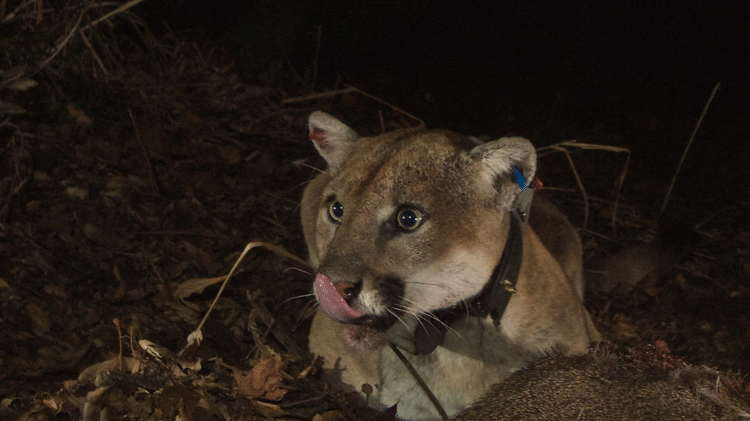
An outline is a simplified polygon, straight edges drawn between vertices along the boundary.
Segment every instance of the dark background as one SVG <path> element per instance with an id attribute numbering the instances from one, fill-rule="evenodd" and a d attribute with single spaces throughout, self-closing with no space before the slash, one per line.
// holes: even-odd
<path id="1" fill-rule="evenodd" d="M 629 147 L 633 155 L 629 178 L 631 186 L 646 180 L 652 186 L 637 192 L 648 204 L 661 201 L 693 129 L 716 83 L 722 84 L 687 157 L 673 195 L 674 207 L 697 206 L 708 212 L 739 195 L 745 200 L 750 186 L 746 161 L 750 154 L 748 147 L 748 50 L 750 38 L 748 7 L 739 3 L 688 1 L 679 2 L 429 1 L 409 2 L 391 1 L 186 1 L 145 4 L 154 19 L 164 19 L 180 34 L 206 35 L 230 49 L 247 78 L 257 78 L 275 65 L 289 78 L 317 72 L 311 90 L 320 91 L 348 82 L 422 118 L 429 127 L 452 129 L 470 134 L 496 136 L 516 133 L 530 138 L 539 146 L 570 139 Z M 646 210 L 654 215 L 659 205 Z"/>

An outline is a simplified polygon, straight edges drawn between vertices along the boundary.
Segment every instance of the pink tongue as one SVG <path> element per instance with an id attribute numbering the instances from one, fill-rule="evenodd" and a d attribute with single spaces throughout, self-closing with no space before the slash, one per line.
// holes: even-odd
<path id="1" fill-rule="evenodd" d="M 344 299 L 328 276 L 318 272 L 314 282 L 314 292 L 317 299 L 321 305 L 325 313 L 332 319 L 341 323 L 350 323 L 363 316 L 363 315 L 350 307 Z"/>

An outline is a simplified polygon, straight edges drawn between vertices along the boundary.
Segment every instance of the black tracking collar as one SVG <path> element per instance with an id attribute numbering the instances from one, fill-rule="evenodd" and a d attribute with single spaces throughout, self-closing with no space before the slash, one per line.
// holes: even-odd
<path id="1" fill-rule="evenodd" d="M 520 271 L 523 245 L 521 229 L 521 216 L 515 211 L 511 212 L 510 225 L 504 249 L 499 263 L 496 267 L 488 283 L 479 296 L 468 304 L 462 303 L 450 308 L 431 312 L 431 316 L 422 316 L 413 337 L 415 349 L 415 354 L 429 354 L 438 346 L 442 344 L 448 327 L 451 323 L 462 317 L 469 316 L 482 317 L 491 316 L 495 325 L 498 325 L 509 302 L 514 292 Z"/>

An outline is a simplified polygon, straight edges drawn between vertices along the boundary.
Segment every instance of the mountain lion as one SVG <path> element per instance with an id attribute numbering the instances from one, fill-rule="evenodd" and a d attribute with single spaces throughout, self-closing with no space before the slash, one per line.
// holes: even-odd
<path id="1" fill-rule="evenodd" d="M 362 137 L 340 121 L 320 111 L 309 116 L 310 138 L 329 166 L 305 188 L 302 203 L 302 222 L 311 262 L 316 271 L 314 291 L 320 307 L 313 321 L 309 341 L 310 351 L 324 358 L 324 371 L 333 387 L 360 391 L 364 383 L 375 389 L 368 398 L 371 406 L 382 408 L 398 404 L 398 417 L 409 420 L 439 420 L 439 412 L 390 346 L 400 348 L 450 417 L 460 413 L 502 379 L 552 350 L 570 354 L 585 353 L 590 343 L 601 339 L 582 303 L 583 279 L 581 242 L 575 230 L 562 213 L 541 197 L 533 198 L 527 224 L 523 196 L 536 171 L 536 151 L 529 141 L 519 137 L 503 138 L 486 143 L 452 132 L 419 128 L 398 130 L 373 137 Z"/>

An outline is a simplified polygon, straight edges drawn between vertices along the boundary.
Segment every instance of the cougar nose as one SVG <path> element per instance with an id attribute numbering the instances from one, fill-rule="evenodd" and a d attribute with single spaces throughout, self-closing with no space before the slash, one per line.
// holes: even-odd
<path id="1" fill-rule="evenodd" d="M 351 323 L 362 317 L 363 314 L 353 309 L 347 301 L 357 296 L 361 289 L 361 283 L 341 282 L 333 283 L 329 277 L 322 273 L 317 273 L 314 283 L 314 292 L 317 299 L 325 313 L 332 319 L 341 323 Z"/>

